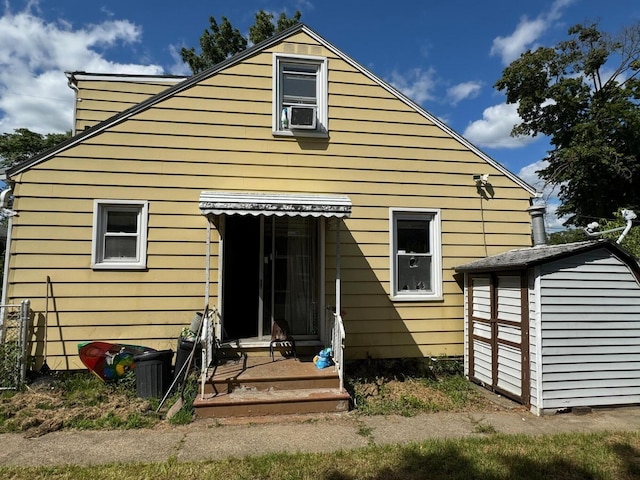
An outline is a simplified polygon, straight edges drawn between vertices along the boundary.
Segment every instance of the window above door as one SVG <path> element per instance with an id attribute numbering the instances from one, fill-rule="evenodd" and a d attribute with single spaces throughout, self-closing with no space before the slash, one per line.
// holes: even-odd
<path id="1" fill-rule="evenodd" d="M 280 136 L 317 136 L 326 137 L 328 130 L 328 116 L 327 59 L 323 57 L 274 54 L 273 59 L 273 134 Z"/>

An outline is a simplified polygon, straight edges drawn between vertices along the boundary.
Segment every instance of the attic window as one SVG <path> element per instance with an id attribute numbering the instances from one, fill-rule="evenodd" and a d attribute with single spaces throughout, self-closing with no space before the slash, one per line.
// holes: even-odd
<path id="1" fill-rule="evenodd" d="M 148 212 L 148 202 L 141 201 L 95 200 L 94 205 L 93 238 L 92 257 L 92 269 L 146 269 L 147 222 Z"/>
<path id="2" fill-rule="evenodd" d="M 273 89 L 273 131 L 275 135 L 292 136 L 326 136 L 328 120 L 327 110 L 327 59 L 323 57 L 301 56 L 274 54 Z"/>

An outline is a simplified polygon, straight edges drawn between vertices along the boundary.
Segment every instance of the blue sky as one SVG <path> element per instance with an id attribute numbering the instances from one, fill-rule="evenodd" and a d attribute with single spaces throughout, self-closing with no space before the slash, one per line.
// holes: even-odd
<path id="1" fill-rule="evenodd" d="M 327 0 L 263 0 L 221 1 L 183 0 L 166 5 L 146 0 L 83 0 L 30 1 L 4 0 L 0 21 L 0 134 L 23 126 L 42 133 L 71 129 L 73 96 L 63 72 L 67 70 L 109 73 L 189 74 L 177 53 L 182 46 L 196 46 L 210 15 L 218 19 L 225 16 L 246 35 L 259 9 L 276 13 L 302 11 L 302 21 L 338 48 L 381 78 L 395 86 L 496 160 L 537 188 L 542 186 L 535 174 L 549 146 L 545 138 L 512 139 L 509 132 L 518 119 L 514 106 L 505 105 L 504 95 L 493 88 L 504 67 L 526 49 L 553 45 L 567 37 L 567 29 L 577 23 L 598 22 L 602 30 L 613 33 L 640 20 L 640 3 L 636 0 L 522 0 L 517 2 L 512 0 L 456 0 L 436 2 L 410 0 L 356 2 Z M 549 218 L 549 228 L 556 229 L 558 223 Z"/>

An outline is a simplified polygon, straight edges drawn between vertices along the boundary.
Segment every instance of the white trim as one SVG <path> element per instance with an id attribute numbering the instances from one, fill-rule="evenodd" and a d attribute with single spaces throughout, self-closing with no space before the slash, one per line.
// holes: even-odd
<path id="1" fill-rule="evenodd" d="M 390 295 L 393 301 L 435 301 L 443 299 L 442 286 L 443 281 L 442 268 L 442 261 L 441 246 L 442 242 L 441 233 L 441 211 L 437 209 L 415 208 L 399 208 L 391 207 L 389 210 L 389 245 Z M 423 294 L 414 292 L 404 294 L 398 292 L 396 275 L 397 271 L 396 264 L 396 219 L 402 216 L 409 217 L 417 217 L 430 220 L 430 227 L 431 289 Z"/>
<path id="2" fill-rule="evenodd" d="M 146 269 L 147 253 L 148 207 L 148 201 L 130 200 L 112 200 L 98 199 L 94 201 L 93 218 L 92 241 L 92 249 L 91 268 L 96 269 L 126 270 L 141 269 Z M 104 247 L 104 227 L 103 212 L 109 207 L 127 209 L 134 209 L 138 210 L 138 214 L 136 250 L 136 260 L 124 261 L 104 260 L 102 250 Z"/>
<path id="3" fill-rule="evenodd" d="M 328 59 L 325 57 L 305 55 L 298 55 L 278 53 L 273 53 L 272 74 L 272 131 L 274 136 L 315 137 L 327 137 L 328 127 Z M 316 88 L 317 92 L 317 126 L 315 130 L 294 129 L 296 130 L 284 129 L 280 127 L 282 104 L 280 84 L 281 82 L 281 70 L 280 65 L 283 63 L 295 63 L 311 65 L 318 67 Z"/>
<path id="4" fill-rule="evenodd" d="M 293 194 L 240 192 L 202 191 L 199 200 L 199 207 L 203 215 L 227 215 L 236 214 L 240 215 L 291 216 L 333 217 L 348 217 L 351 213 L 351 199 L 345 195 Z"/>

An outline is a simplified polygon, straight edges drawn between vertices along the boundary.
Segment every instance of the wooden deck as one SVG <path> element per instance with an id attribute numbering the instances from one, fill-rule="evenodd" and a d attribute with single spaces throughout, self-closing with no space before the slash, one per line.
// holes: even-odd
<path id="1" fill-rule="evenodd" d="M 274 362 L 269 356 L 243 355 L 237 358 L 228 359 L 214 369 L 210 369 L 203 398 L 200 394 L 194 402 L 197 417 L 223 417 L 342 412 L 349 410 L 350 397 L 346 391 L 340 391 L 338 374 L 333 367 L 317 369 L 310 357 L 292 358 L 276 357 Z"/>

